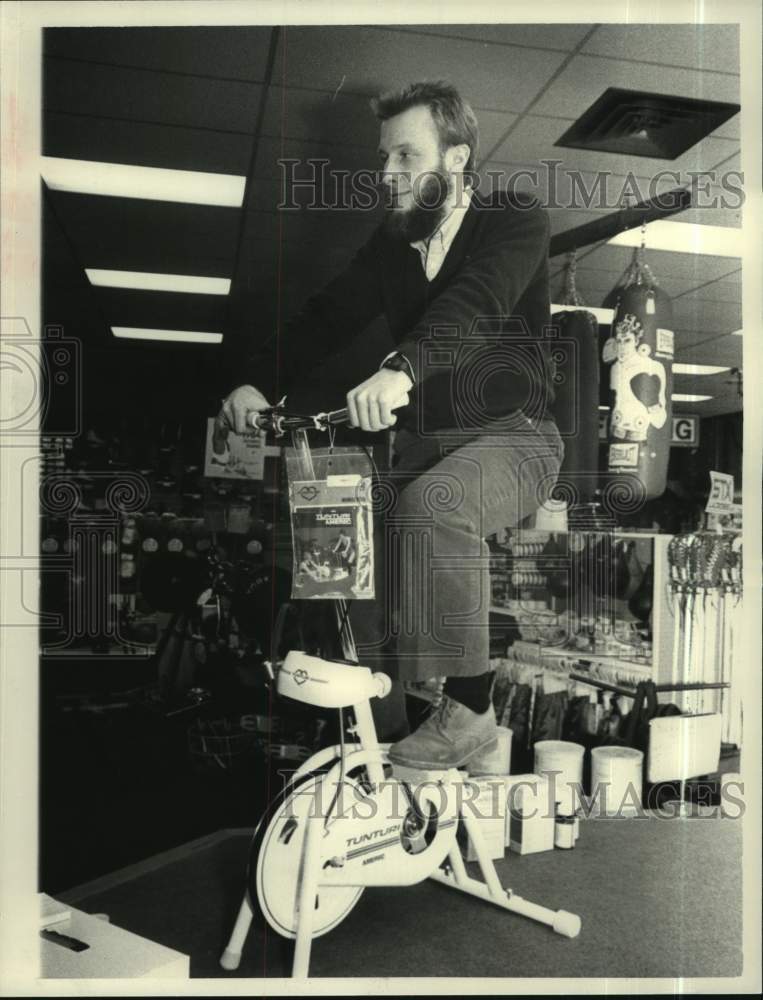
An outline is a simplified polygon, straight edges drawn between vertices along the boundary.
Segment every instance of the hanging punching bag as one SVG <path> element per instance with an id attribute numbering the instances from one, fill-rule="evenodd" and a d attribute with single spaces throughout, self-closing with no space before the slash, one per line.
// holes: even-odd
<path id="1" fill-rule="evenodd" d="M 555 400 L 552 411 L 564 443 L 565 453 L 554 495 L 567 501 L 569 507 L 590 502 L 597 486 L 599 462 L 598 421 L 599 387 L 599 333 L 597 317 L 585 309 L 585 304 L 576 287 L 576 252 L 568 255 L 564 284 L 555 300 L 562 305 L 575 307 L 574 311 L 555 312 L 551 324 L 559 328 L 560 353 L 554 377 Z"/>
<path id="2" fill-rule="evenodd" d="M 643 246 L 635 250 L 633 260 L 620 283 L 605 300 L 604 306 L 614 309 L 611 332 L 602 345 L 601 386 L 609 386 L 608 474 L 605 478 L 611 482 L 619 474 L 636 475 L 643 487 L 645 500 L 663 495 L 666 487 L 671 431 L 672 362 L 674 354 L 674 340 L 671 300 L 659 286 L 644 259 Z"/>
<path id="3" fill-rule="evenodd" d="M 593 314 L 583 309 L 554 313 L 551 324 L 560 327 L 560 341 L 574 347 L 570 353 L 574 364 L 566 373 L 563 381 L 555 381 L 553 413 L 563 439 L 565 453 L 554 495 L 567 500 L 569 505 L 590 503 L 597 485 L 597 475 L 599 466 L 598 417 L 599 385 L 599 342 L 598 322 Z"/>

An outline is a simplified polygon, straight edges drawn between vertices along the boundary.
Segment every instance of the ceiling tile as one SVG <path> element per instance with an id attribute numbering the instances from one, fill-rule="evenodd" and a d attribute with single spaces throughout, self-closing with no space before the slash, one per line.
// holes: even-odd
<path id="1" fill-rule="evenodd" d="M 44 51 L 46 55 L 171 71 L 193 75 L 257 81 L 264 81 L 268 50 L 272 28 L 263 26 L 200 27 L 151 27 L 89 28 L 49 28 L 44 31 Z"/>
<path id="2" fill-rule="evenodd" d="M 493 22 L 493 23 L 391 25 L 385 26 L 385 30 L 394 30 L 418 34 L 425 34 L 497 44 L 571 51 L 580 42 L 591 29 L 591 24 L 515 24 Z"/>
<path id="3" fill-rule="evenodd" d="M 663 277 L 685 277 L 693 281 L 698 285 L 727 275 L 739 268 L 738 259 L 650 250 L 647 247 L 646 260 L 658 281 Z M 633 255 L 633 248 L 614 246 L 605 244 L 585 256 L 586 266 L 617 269 L 621 264 L 623 272 L 631 262 Z"/>
<path id="4" fill-rule="evenodd" d="M 199 77 L 158 73 L 153 71 L 46 59 L 44 70 L 44 106 L 46 111 L 60 111 L 149 122 L 250 133 L 254 131 L 262 87 L 255 83 L 206 79 Z"/>
<path id="5" fill-rule="evenodd" d="M 696 298 L 703 300 L 725 302 L 741 302 L 742 296 L 741 269 L 735 280 L 725 279 L 712 281 L 699 286 L 691 284 L 687 290 Z M 677 295 L 677 291 L 670 294 Z M 666 290 L 670 290 L 666 284 Z"/>
<path id="6" fill-rule="evenodd" d="M 241 210 L 215 207 L 93 196 L 51 191 L 52 200 L 58 219 L 75 247 L 82 266 L 174 273 L 177 259 L 188 259 L 189 267 L 177 273 L 230 277 Z M 199 270 L 208 256 L 218 261 L 228 260 L 227 268 L 220 267 L 214 272 Z"/>
<path id="7" fill-rule="evenodd" d="M 369 97 L 340 92 L 335 95 L 328 91 L 290 87 L 271 87 L 268 93 L 263 124 L 263 134 L 267 137 L 300 139 L 342 145 L 354 145 L 369 151 L 370 155 L 368 166 L 375 170 L 378 164 L 376 153 L 379 135 L 378 123 L 369 105 Z M 516 118 L 515 114 L 478 109 L 477 114 L 480 131 L 480 148 L 487 151 L 496 144 Z"/>
<path id="8" fill-rule="evenodd" d="M 730 189 L 725 190 L 720 187 L 711 188 L 707 198 L 703 195 L 699 196 L 702 201 L 701 205 L 675 214 L 671 218 L 679 222 L 699 225 L 730 226 L 734 228 L 740 228 L 742 223 L 742 207 L 726 208 L 722 207 L 724 204 L 738 206 L 742 196 Z M 729 178 L 729 184 L 737 185 L 736 178 Z"/>
<path id="9" fill-rule="evenodd" d="M 280 206 L 295 205 L 305 209 L 316 210 L 332 208 L 336 211 L 347 210 L 363 205 L 372 210 L 381 203 L 381 197 L 376 187 L 376 153 L 351 146 L 339 146 L 311 140 L 282 140 L 262 136 L 257 153 L 255 180 L 250 196 L 249 209 L 257 211 L 274 211 Z M 320 163 L 328 160 L 325 166 Z"/>
<path id="10" fill-rule="evenodd" d="M 49 112 L 44 115 L 43 132 L 43 154 L 49 156 L 175 169 L 239 175 L 247 175 L 253 138 L 249 135 L 143 123 L 139 122 Z"/>
<path id="11" fill-rule="evenodd" d="M 576 119 L 586 110 L 610 87 L 616 87 L 702 99 L 739 103 L 739 78 L 729 74 L 676 68 L 604 58 L 576 55 L 533 108 L 535 114 L 554 115 Z"/>
<path id="12" fill-rule="evenodd" d="M 252 211 L 247 214 L 245 234 L 245 239 L 267 243 L 271 248 L 281 243 L 285 245 L 298 244 L 311 250 L 331 246 L 357 247 L 370 236 L 380 220 L 380 215 L 374 213 L 300 210 L 291 212 Z"/>
<path id="13" fill-rule="evenodd" d="M 227 296 L 216 296 L 98 288 L 96 291 L 105 317 L 110 325 L 144 328 L 167 329 L 210 332 L 222 332 L 226 317 Z"/>
<path id="14" fill-rule="evenodd" d="M 676 360 L 686 363 L 722 365 L 731 368 L 743 368 L 743 338 L 732 334 L 723 335 L 709 334 L 702 332 L 675 329 Z"/>
<path id="15" fill-rule="evenodd" d="M 340 92 L 336 94 L 323 90 L 293 87 L 271 86 L 267 96 L 263 124 L 263 135 L 276 138 L 312 139 L 320 142 L 359 146 L 375 150 L 378 140 L 378 127 L 367 96 Z"/>
<path id="16" fill-rule="evenodd" d="M 693 295 L 685 295 L 673 301 L 674 326 L 686 329 L 694 329 L 726 334 L 742 328 L 742 302 L 717 302 L 697 298 Z"/>
<path id="17" fill-rule="evenodd" d="M 383 91 L 423 77 L 431 79 L 441 77 L 449 79 L 474 106 L 502 112 L 522 111 L 565 58 L 561 52 L 486 46 L 480 43 L 360 27 L 289 27 L 283 31 L 274 82 L 284 86 L 315 87 L 333 92 L 343 87 L 350 91 L 371 96 Z"/>
<path id="18" fill-rule="evenodd" d="M 741 134 L 741 114 L 738 113 L 728 120 L 712 134 L 717 137 L 735 139 L 740 142 Z"/>
<path id="19" fill-rule="evenodd" d="M 734 24 L 608 24 L 604 24 L 587 40 L 581 51 L 585 54 L 597 54 L 623 60 L 631 60 L 731 73 L 739 73 L 739 27 Z"/>

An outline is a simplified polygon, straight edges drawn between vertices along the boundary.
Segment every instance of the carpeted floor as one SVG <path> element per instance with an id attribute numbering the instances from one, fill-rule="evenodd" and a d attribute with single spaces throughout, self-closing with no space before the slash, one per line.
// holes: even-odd
<path id="1" fill-rule="evenodd" d="M 547 928 L 430 881 L 411 888 L 370 888 L 341 926 L 313 943 L 311 975 L 316 977 L 453 976 L 498 977 L 692 977 L 736 976 L 742 972 L 742 827 L 739 821 L 708 816 L 685 819 L 642 818 L 581 821 L 580 837 L 574 849 L 521 857 L 510 853 L 496 864 L 502 883 L 528 899 L 550 907 L 571 910 L 582 917 L 582 932 L 575 941 L 559 937 Z M 61 895 L 82 911 L 109 913 L 112 923 L 190 955 L 192 977 L 279 977 L 289 975 L 292 945 L 271 932 L 251 932 L 239 971 L 225 974 L 217 964 L 240 905 L 249 839 L 244 831 L 227 831 L 116 875 Z"/>

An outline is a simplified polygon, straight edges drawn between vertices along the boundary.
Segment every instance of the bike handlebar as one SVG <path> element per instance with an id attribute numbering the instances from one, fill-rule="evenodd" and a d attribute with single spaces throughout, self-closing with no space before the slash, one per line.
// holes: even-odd
<path id="1" fill-rule="evenodd" d="M 273 431 L 279 436 L 291 430 L 304 429 L 313 429 L 325 431 L 329 426 L 344 424 L 349 422 L 349 413 L 346 407 L 341 409 L 313 415 L 305 415 L 289 413 L 275 408 L 264 411 L 253 411 L 247 415 L 247 423 L 257 430 Z"/>
<path id="2" fill-rule="evenodd" d="M 296 414 L 287 412 L 279 407 L 274 407 L 267 410 L 259 411 L 252 411 L 247 414 L 247 424 L 256 430 L 273 431 L 278 436 L 282 436 L 288 431 L 303 429 L 310 429 L 326 431 L 329 427 L 349 423 L 349 412 L 347 407 L 335 410 L 312 415 Z M 407 393 L 391 409 L 397 409 L 410 403 Z"/>

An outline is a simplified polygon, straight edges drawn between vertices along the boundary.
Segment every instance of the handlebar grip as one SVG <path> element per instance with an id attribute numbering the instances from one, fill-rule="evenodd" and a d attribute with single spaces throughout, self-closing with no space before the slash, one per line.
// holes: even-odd
<path id="1" fill-rule="evenodd" d="M 259 411 L 248 411 L 246 418 L 246 424 L 257 430 L 267 429 L 267 417 L 263 417 Z"/>

